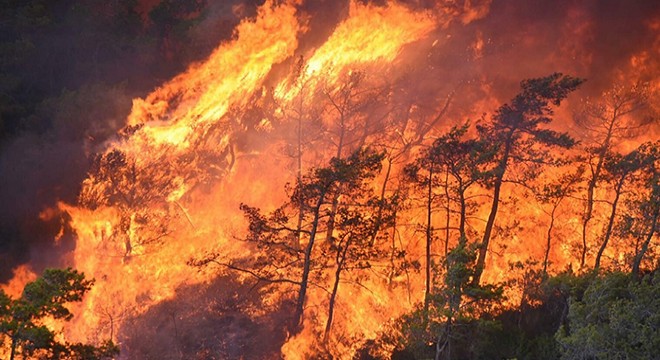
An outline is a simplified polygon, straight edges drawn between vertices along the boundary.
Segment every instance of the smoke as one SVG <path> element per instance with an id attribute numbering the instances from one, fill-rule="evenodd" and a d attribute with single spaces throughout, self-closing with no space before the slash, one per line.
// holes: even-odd
<path id="1" fill-rule="evenodd" d="M 126 117 L 130 108 L 130 98 L 126 94 L 125 86 L 112 86 L 98 85 L 84 86 L 76 92 L 65 92 L 40 104 L 32 117 L 34 121 L 49 121 L 49 131 L 40 134 L 26 133 L 5 142 L 0 153 L 0 197 L 2 201 L 0 208 L 0 228 L 1 234 L 0 259 L 4 260 L 0 272 L 0 281 L 7 281 L 14 266 L 29 261 L 36 271 L 48 266 L 61 266 L 60 258 L 74 247 L 74 240 L 68 232 L 57 235 L 68 229 L 62 215 L 56 211 L 58 201 L 76 202 L 81 183 L 88 170 L 90 152 L 122 127 L 122 119 Z"/>
<path id="2" fill-rule="evenodd" d="M 2 235 L 2 248 L 0 253 L 2 281 L 7 281 L 13 267 L 31 259 L 30 254 L 34 251 L 35 259 L 47 260 L 44 264 L 53 266 L 58 255 L 48 258 L 56 250 L 53 240 L 60 228 L 60 220 L 52 217 L 46 221 L 39 219 L 39 213 L 49 207 L 53 207 L 58 199 L 75 199 L 77 187 L 76 183 L 82 180 L 86 170 L 84 155 L 78 144 L 67 142 L 44 143 L 34 136 L 27 136 L 15 140 L 5 146 L 0 157 L 0 170 L 3 175 L 0 181 L 0 196 L 3 200 L 0 212 Z"/>
<path id="3" fill-rule="evenodd" d="M 178 290 L 175 299 L 163 301 L 135 320 L 124 324 L 119 331 L 121 335 L 120 341 L 130 350 L 131 358 L 152 358 L 156 356 L 165 359 L 171 358 L 172 354 L 184 354 L 200 359 L 213 358 L 236 359 L 240 358 L 263 359 L 280 359 L 280 346 L 286 339 L 286 326 L 290 314 L 294 309 L 292 303 L 286 303 L 276 308 L 266 308 L 260 298 L 265 284 L 255 286 L 239 283 L 234 277 L 222 276 L 207 284 L 182 287 Z"/>
<path id="4" fill-rule="evenodd" d="M 9 80 L 0 90 L 0 283 L 10 280 L 14 266 L 28 262 L 37 273 L 46 266 L 62 266 L 62 258 L 73 245 L 72 234 L 65 232 L 64 237 L 58 236 L 63 230 L 62 213 L 46 217 L 40 215 L 43 211 L 56 208 L 58 201 L 76 203 L 81 183 L 88 171 L 90 156 L 97 151 L 123 127 L 131 107 L 131 99 L 141 95 L 182 70 L 192 62 L 204 59 L 221 40 L 231 38 L 233 29 L 242 17 L 253 15 L 258 2 L 213 2 L 194 14 L 178 13 L 165 1 L 141 6 L 145 13 L 140 14 L 132 1 L 110 3 L 91 0 L 83 2 L 58 2 L 32 11 L 19 3 L 3 12 L 3 34 L 0 41 L 8 47 L 0 71 L 0 76 Z M 160 6 L 169 12 L 170 18 L 149 16 Z M 176 56 L 169 59 L 163 54 L 172 49 L 178 50 Z M 174 31 L 164 32 L 163 28 L 178 27 Z"/>
<path id="5" fill-rule="evenodd" d="M 25 119 L 41 130 L 15 134 L 3 142 L 0 153 L 0 282 L 8 280 L 14 267 L 22 263 L 29 263 L 36 268 L 59 265 L 75 245 L 75 240 L 66 225 L 65 215 L 46 211 L 56 208 L 58 201 L 75 204 L 92 157 L 125 123 L 133 97 L 144 97 L 148 91 L 194 62 L 202 61 L 222 40 L 231 39 L 239 19 L 254 16 L 260 1 L 209 2 L 190 14 L 182 14 L 167 25 L 148 15 L 140 21 L 156 22 L 135 30 L 114 28 L 111 38 L 99 46 L 90 38 L 75 50 L 75 66 L 54 67 L 62 73 L 44 78 L 52 89 Z M 534 0 L 439 2 L 433 1 L 405 1 L 406 6 L 433 15 L 440 25 L 423 39 L 405 47 L 393 66 L 397 70 L 372 76 L 388 76 L 398 108 L 414 102 L 418 106 L 409 112 L 420 119 L 429 119 L 450 102 L 443 126 L 481 117 L 512 97 L 521 79 L 543 76 L 556 71 L 589 79 L 579 96 L 597 95 L 615 82 L 656 81 L 660 68 L 657 55 L 660 8 L 652 1 L 570 1 L 560 2 Z M 142 336 L 174 340 L 170 345 L 183 347 L 181 331 L 192 333 L 201 327 L 217 326 L 215 333 L 239 333 L 236 326 L 246 329 L 259 328 L 266 320 L 279 341 L 285 341 L 275 317 L 254 319 L 237 310 L 235 321 L 224 325 L 215 321 L 213 306 L 231 306 L 231 299 L 212 300 L 228 286 L 241 294 L 246 291 L 228 279 L 218 279 L 212 287 L 199 286 L 179 290 L 173 300 L 161 303 L 135 322 L 121 328 L 127 346 L 140 349 L 142 357 L 156 357 L 163 349 L 146 347 Z M 300 36 L 296 55 L 273 67 L 266 82 L 269 86 L 289 75 L 300 55 L 305 57 L 324 43 L 349 12 L 350 1 L 305 1 L 297 9 L 306 29 Z M 86 14 L 66 31 L 50 36 L 49 42 L 66 49 L 91 27 L 92 14 Z M 266 132 L 252 131 L 246 144 L 238 144 L 245 153 L 257 148 Z M 204 348 L 192 349 L 192 340 L 184 338 L 186 348 L 168 349 L 203 354 Z M 228 348 L 208 350 L 235 356 L 245 349 Z M 67 51 L 54 54 L 56 64 L 66 64 Z M 119 50 L 114 47 L 119 40 L 131 36 L 144 40 L 123 42 Z M 242 336 L 231 344 L 244 342 L 262 331 Z M 162 325 L 153 333 L 145 333 L 155 322 Z M 262 120 L 264 113 L 255 111 L 255 124 Z M 217 345 L 219 339 L 208 337 L 204 340 Z M 267 352 L 278 349 L 270 342 Z M 175 315 L 185 323 L 176 325 Z M 206 313 L 195 312 L 201 308 L 210 310 Z M 377 5 L 384 5 L 386 1 L 373 1 Z M 53 50 L 54 45 L 49 45 L 44 52 Z"/>

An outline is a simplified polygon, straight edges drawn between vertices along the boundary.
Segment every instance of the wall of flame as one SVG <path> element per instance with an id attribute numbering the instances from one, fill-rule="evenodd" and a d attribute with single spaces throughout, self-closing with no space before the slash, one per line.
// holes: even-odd
<path id="1" fill-rule="evenodd" d="M 237 206 L 244 202 L 269 211 L 286 199 L 285 184 L 295 179 L 296 169 L 290 153 L 298 121 L 324 124 L 325 133 L 309 133 L 303 159 L 303 170 L 318 166 L 337 154 L 338 118 L 346 114 L 354 127 L 343 155 L 353 146 L 367 143 L 387 150 L 392 157 L 394 174 L 426 144 L 453 125 L 494 110 L 515 93 L 517 80 L 558 70 L 580 76 L 600 76 L 558 110 L 554 126 L 578 136 L 571 119 L 581 97 L 596 96 L 611 82 L 630 83 L 638 79 L 650 82 L 655 97 L 659 91 L 660 16 L 642 23 L 654 36 L 642 38 L 646 44 L 630 48 L 616 60 L 616 68 L 598 75 L 595 71 L 611 64 L 597 57 L 606 53 L 594 45 L 601 31 L 594 8 L 574 1 L 564 5 L 566 22 L 517 20 L 515 29 L 502 21 L 534 10 L 489 1 L 435 2 L 430 6 L 388 2 L 378 5 L 351 0 L 344 18 L 317 47 L 300 47 L 301 40 L 315 31 L 311 17 L 302 1 L 265 1 L 255 17 L 241 21 L 232 40 L 219 45 L 205 61 L 193 65 L 143 98 L 136 98 L 123 131 L 99 151 L 101 157 L 121 151 L 133 170 L 132 175 L 116 176 L 106 161 L 106 178 L 92 171 L 83 184 L 84 204 L 59 204 L 59 210 L 71 217 L 69 225 L 76 235 L 76 248 L 62 261 L 97 279 L 93 289 L 76 309 L 77 316 L 64 330 L 65 338 L 80 341 L 118 339 L 124 322 L 138 317 L 156 304 L 174 297 L 181 286 L 207 283 L 226 270 L 215 268 L 199 271 L 188 266 L 188 260 L 213 251 L 237 259 L 251 257 L 253 249 L 239 240 L 247 226 Z M 375 270 L 358 283 L 341 283 L 332 352 L 343 359 L 356 351 L 363 342 L 344 339 L 373 339 L 389 321 L 408 311 L 423 298 L 424 278 L 415 272 L 392 281 Z M 532 201 L 514 201 L 527 195 L 511 185 L 498 223 L 502 228 L 520 221 L 510 236 L 498 236 L 488 260 L 485 281 L 505 281 L 514 276 L 509 264 L 542 259 L 547 216 L 543 205 Z M 553 273 L 577 262 L 575 251 L 580 229 L 579 202 L 568 202 L 560 207 L 551 256 Z M 327 292 L 311 289 L 304 332 L 287 340 L 281 352 L 287 359 L 308 358 L 324 321 Z M 413 208 L 402 215 L 397 241 L 411 259 L 423 260 L 423 244 L 414 224 L 423 224 L 423 211 Z M 14 280 L 2 288 L 14 295 L 35 276 L 26 265 L 16 270 Z M 105 199 L 110 187 L 134 196 L 129 210 Z M 618 144 L 624 150 L 660 134 L 657 123 L 644 136 Z M 359 73 L 343 113 L 336 102 Z M 613 265 L 625 251 L 627 244 L 614 245 L 607 251 Z M 598 209 L 594 225 L 605 221 L 605 207 Z M 487 208 L 477 212 L 477 218 L 487 218 Z M 264 301 L 277 302 L 284 292 Z M 600 189 L 597 197 L 607 197 L 607 189 Z M 477 231 L 482 224 L 477 220 L 470 223 Z M 298 58 L 304 59 L 304 66 L 296 69 Z M 354 133 L 369 130 L 362 139 Z M 512 304 L 518 295 L 511 293 Z"/>

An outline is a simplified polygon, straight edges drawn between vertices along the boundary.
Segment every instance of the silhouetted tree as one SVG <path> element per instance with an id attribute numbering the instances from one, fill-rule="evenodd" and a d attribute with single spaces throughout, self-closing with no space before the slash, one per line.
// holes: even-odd
<path id="1" fill-rule="evenodd" d="M 414 163 L 407 166 L 405 170 L 408 180 L 417 188 L 424 193 L 424 208 L 426 221 L 424 225 L 425 263 L 425 278 L 424 314 L 428 314 L 428 309 L 431 299 L 433 276 L 432 245 L 434 241 L 433 216 L 435 203 L 439 197 L 434 190 L 441 185 L 442 173 L 442 169 L 436 158 L 427 154 L 423 154 Z"/>
<path id="2" fill-rule="evenodd" d="M 616 85 L 611 89 L 603 93 L 601 99 L 596 101 L 587 99 L 581 112 L 576 119 L 576 123 L 587 132 L 586 136 L 588 141 L 586 162 L 589 170 L 587 193 L 585 201 L 585 208 L 582 219 L 582 250 L 580 262 L 581 267 L 585 266 L 586 254 L 588 249 L 587 238 L 588 225 L 592 217 L 595 200 L 594 190 L 603 179 L 603 167 L 607 157 L 619 140 L 635 136 L 643 126 L 652 121 L 654 117 L 644 116 L 636 117 L 636 113 L 649 108 L 648 104 L 650 92 L 648 84 L 638 83 L 628 87 L 620 85 Z"/>
<path id="3" fill-rule="evenodd" d="M 324 256 L 328 262 L 334 260 L 334 275 L 332 288 L 330 294 L 324 338 L 327 342 L 330 333 L 340 281 L 344 273 L 354 270 L 367 269 L 371 268 L 372 262 L 387 258 L 387 253 L 380 245 L 379 241 L 372 241 L 378 238 L 379 229 L 383 226 L 388 226 L 394 221 L 394 214 L 391 210 L 393 204 L 380 204 L 381 200 L 372 195 L 368 183 L 364 183 L 345 196 L 345 200 L 339 204 L 336 216 L 335 227 L 335 234 L 325 243 Z M 381 234 L 381 239 L 385 239 L 387 234 Z M 381 214 L 377 213 L 380 208 Z"/>
<path id="4" fill-rule="evenodd" d="M 624 156 L 616 153 L 607 155 L 602 166 L 605 171 L 604 177 L 607 181 L 612 183 L 614 194 L 614 198 L 611 203 L 611 208 L 610 213 L 605 231 L 602 236 L 601 244 L 595 259 L 594 270 L 597 271 L 600 269 L 601 259 L 606 248 L 611 238 L 614 226 L 617 216 L 617 208 L 622 195 L 626 189 L 624 185 L 633 177 L 635 173 L 641 169 L 643 160 L 640 156 L 639 152 L 636 150 Z"/>
<path id="5" fill-rule="evenodd" d="M 546 276 L 549 263 L 549 256 L 551 248 L 552 235 L 557 215 L 557 211 L 561 203 L 569 196 L 576 191 L 575 186 L 581 179 L 582 168 L 578 168 L 577 172 L 566 174 L 561 176 L 555 181 L 549 184 L 545 184 L 539 189 L 534 189 L 535 197 L 542 203 L 550 206 L 550 211 L 545 211 L 550 217 L 550 222 L 546 234 L 546 248 L 544 256 L 542 274 Z"/>
<path id="6" fill-rule="evenodd" d="M 468 236 L 466 228 L 469 208 L 471 207 L 468 190 L 480 181 L 484 175 L 484 166 L 492 160 L 493 150 L 488 144 L 478 139 L 464 139 L 469 128 L 469 122 L 459 127 L 454 127 L 447 133 L 435 140 L 430 148 L 423 150 L 419 157 L 405 169 L 408 179 L 417 187 L 424 190 L 425 196 L 426 223 L 425 227 L 426 255 L 426 291 L 424 308 L 428 309 L 433 284 L 432 273 L 433 266 L 431 252 L 434 235 L 432 216 L 434 212 L 434 204 L 440 196 L 439 189 L 444 196 L 446 217 L 445 230 L 444 258 L 448 257 L 449 251 L 450 231 L 452 227 L 452 215 L 457 211 L 458 219 L 454 228 L 458 230 L 457 238 L 467 242 Z M 455 205 L 459 210 L 451 210 Z"/>
<path id="7" fill-rule="evenodd" d="M 194 265 L 204 265 L 210 263 L 217 263 L 230 269 L 249 274 L 259 280 L 272 283 L 293 285 L 297 290 L 294 320 L 297 332 L 301 329 L 308 290 L 313 283 L 312 279 L 321 275 L 325 259 L 318 259 L 317 242 L 324 241 L 333 247 L 335 231 L 329 239 L 323 236 L 328 225 L 329 217 L 338 214 L 333 208 L 333 198 L 345 196 L 352 209 L 367 209 L 366 204 L 353 203 L 349 200 L 358 200 L 362 197 L 357 196 L 380 171 L 383 155 L 367 149 L 360 149 L 345 159 L 332 158 L 328 166 L 310 170 L 290 191 L 290 200 L 268 215 L 262 214 L 260 209 L 243 204 L 241 206 L 249 225 L 247 240 L 255 245 L 259 251 L 255 260 L 224 262 L 221 255 L 216 253 L 208 254 L 205 258 L 191 261 Z M 356 241 L 357 229 L 365 225 L 350 224 L 359 218 L 354 213 L 346 218 L 345 231 L 334 245 L 339 250 L 338 267 L 340 273 L 346 269 L 348 259 L 356 254 L 347 241 Z M 302 227 L 297 228 L 298 211 L 302 211 Z"/>
<path id="8" fill-rule="evenodd" d="M 91 209 L 95 209 L 104 206 L 115 206 L 119 211 L 118 234 L 124 245 L 124 258 L 129 259 L 135 246 L 140 246 L 161 241 L 163 237 L 169 233 L 169 219 L 171 215 L 168 200 L 171 193 L 177 189 L 177 181 L 172 172 L 160 163 L 153 163 L 145 165 L 139 165 L 133 157 L 120 150 L 115 149 L 96 156 L 79 197 L 80 204 Z M 171 163 L 167 166 L 176 166 Z"/>
<path id="9" fill-rule="evenodd" d="M 584 80 L 556 73 L 546 77 L 526 80 L 521 83 L 522 91 L 508 104 L 502 105 L 497 111 L 490 122 L 478 125 L 479 134 L 484 141 L 491 141 L 498 149 L 495 160 L 496 164 L 492 171 L 488 184 L 493 189 L 492 202 L 489 214 L 479 249 L 473 284 L 478 284 L 482 275 L 499 205 L 502 185 L 506 180 L 505 175 L 509 167 L 515 164 L 535 164 L 551 162 L 552 159 L 547 152 L 548 147 L 571 148 L 575 142 L 567 133 L 560 133 L 540 127 L 551 122 L 553 113 L 551 106 L 556 106 L 581 84 Z"/>
<path id="10" fill-rule="evenodd" d="M 640 279 L 640 268 L 642 261 L 649 251 L 651 242 L 660 236 L 660 141 L 644 143 L 637 150 L 640 169 L 634 184 L 635 188 L 633 195 L 627 202 L 627 209 L 620 224 L 618 231 L 622 236 L 631 236 L 635 242 L 631 270 L 634 278 Z"/>

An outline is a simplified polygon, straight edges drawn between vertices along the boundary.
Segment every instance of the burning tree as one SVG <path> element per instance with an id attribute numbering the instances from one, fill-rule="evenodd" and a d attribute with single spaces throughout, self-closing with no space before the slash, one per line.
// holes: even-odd
<path id="1" fill-rule="evenodd" d="M 660 173 L 659 169 L 660 155 L 660 142 L 656 141 L 643 144 L 636 151 L 639 158 L 640 169 L 639 176 L 636 183 L 637 191 L 628 201 L 628 210 L 623 216 L 618 232 L 625 236 L 631 236 L 634 240 L 634 253 L 631 263 L 631 271 L 634 279 L 641 279 L 641 263 L 649 253 L 653 253 L 651 242 L 658 239 L 660 232 Z"/>
<path id="2" fill-rule="evenodd" d="M 143 167 L 138 165 L 136 160 L 119 150 L 113 150 L 104 154 L 98 155 L 90 172 L 90 176 L 80 196 L 80 204 L 95 209 L 102 206 L 114 206 L 118 211 L 119 222 L 117 235 L 124 246 L 124 256 L 127 260 L 131 256 L 134 246 L 141 246 L 160 241 L 169 231 L 168 227 L 169 209 L 166 202 L 168 194 L 176 189 L 176 185 L 170 172 L 158 166 Z"/>
<path id="3" fill-rule="evenodd" d="M 509 168 L 515 166 L 527 166 L 534 170 L 536 165 L 548 163 L 552 163 L 553 159 L 546 151 L 548 147 L 571 148 L 575 142 L 567 133 L 561 133 L 541 127 L 551 122 L 553 113 L 551 105 L 559 106 L 562 101 L 583 82 L 583 80 L 558 73 L 546 77 L 526 80 L 521 83 L 522 91 L 512 100 L 511 104 L 502 105 L 497 111 L 491 121 L 478 126 L 479 134 L 484 141 L 492 141 L 497 148 L 495 159 L 495 165 L 491 170 L 490 178 L 486 184 L 492 189 L 492 203 L 479 250 L 473 284 L 478 284 L 484 271 L 486 258 L 490 241 L 492 237 L 495 221 L 499 206 L 502 186 L 507 180 L 505 176 Z"/>
<path id="4" fill-rule="evenodd" d="M 597 271 L 600 269 L 601 259 L 613 233 L 614 225 L 618 215 L 617 211 L 620 199 L 626 192 L 628 184 L 643 167 L 645 161 L 637 149 L 625 155 L 613 153 L 606 156 L 603 165 L 605 181 L 611 184 L 614 197 L 611 202 L 611 208 L 604 233 L 602 235 L 601 243 L 595 259 L 594 270 Z"/>
<path id="5" fill-rule="evenodd" d="M 533 188 L 534 195 L 539 202 L 544 205 L 549 205 L 550 211 L 543 210 L 550 218 L 550 220 L 546 234 L 546 244 L 544 257 L 542 265 L 543 266 L 542 273 L 545 277 L 548 268 L 552 241 L 553 232 L 557 218 L 559 206 L 576 191 L 576 187 L 581 178 L 583 170 L 580 166 L 577 171 L 573 173 L 564 174 L 557 179 L 548 184 L 544 184 L 538 188 Z"/>
<path id="6" fill-rule="evenodd" d="M 232 36 L 204 59 L 194 46 L 197 62 L 141 99 L 135 99 L 126 126 L 116 139 L 92 140 L 101 155 L 94 156 L 77 205 L 59 204 L 70 217 L 62 220 L 65 259 L 99 280 L 82 305 L 93 312 L 71 326 L 70 339 L 81 339 L 109 324 L 110 338 L 120 339 L 126 350 L 141 339 L 130 332 L 132 320 L 158 319 L 164 304 L 187 300 L 177 289 L 190 285 L 199 290 L 213 281 L 221 292 L 224 285 L 237 285 L 236 300 L 245 299 L 242 280 L 258 279 L 242 316 L 271 316 L 281 335 L 270 344 L 286 358 L 305 357 L 323 334 L 325 350 L 341 358 L 352 356 L 357 347 L 374 338 L 388 318 L 398 317 L 423 301 L 424 327 L 437 357 L 455 355 L 462 325 L 490 316 L 487 307 L 498 294 L 481 283 L 516 277 L 498 262 L 543 259 L 543 268 L 567 266 L 573 257 L 567 245 L 580 237 L 553 239 L 553 233 L 567 234 L 582 215 L 583 265 L 589 239 L 602 240 L 596 264 L 609 257 L 627 240 L 619 256 L 640 276 L 657 257 L 657 179 L 655 168 L 642 161 L 650 150 L 641 148 L 633 159 L 612 155 L 614 140 L 627 130 L 618 123 L 637 111 L 638 101 L 619 90 L 613 92 L 614 103 L 590 108 L 585 116 L 596 140 L 586 157 L 585 211 L 571 212 L 573 218 L 560 226 L 563 206 L 569 207 L 578 175 L 559 176 L 547 166 L 562 163 L 553 156 L 574 144 L 568 134 L 550 131 L 552 112 L 582 81 L 559 74 L 523 81 L 521 93 L 474 129 L 467 124 L 447 130 L 457 121 L 489 110 L 508 79 L 520 77 L 520 68 L 507 60 L 515 56 L 527 73 L 563 67 L 590 76 L 585 70 L 603 69 L 603 51 L 585 51 L 593 33 L 606 28 L 588 5 L 554 6 L 521 1 L 508 7 L 492 6 L 494 16 L 513 15 L 527 30 L 508 37 L 506 21 L 487 19 L 492 1 L 373 1 L 321 2 L 281 1 L 216 3 L 192 0 L 181 6 L 163 0 L 147 15 L 157 27 L 206 23 L 199 27 L 176 30 L 204 35 L 204 44 L 218 34 L 218 14 L 242 19 Z M 637 33 L 649 36 L 621 53 L 617 63 L 653 75 L 656 62 L 645 42 L 656 50 L 657 16 L 637 17 Z M 535 194 L 549 218 L 548 228 L 531 228 L 547 219 L 517 191 L 539 185 L 535 178 L 543 172 L 553 178 Z M 223 249 L 193 263 L 219 263 L 229 272 L 214 280 L 217 272 L 190 273 L 185 261 L 208 251 L 210 247 Z M 551 22 L 543 10 L 527 24 L 522 14 L 542 7 L 572 26 Z M 400 258 L 405 255 L 416 265 L 425 262 L 424 275 L 410 276 Z M 213 322 L 232 318 L 232 311 L 216 307 L 211 300 L 203 305 L 215 311 Z M 606 216 L 606 200 L 613 199 L 608 228 L 590 218 Z M 182 328 L 174 310 L 168 317 L 177 339 Z M 46 5 L 68 20 L 69 6 Z M 283 331 L 281 314 L 292 313 L 290 331 Z M 497 258 L 487 258 L 501 245 L 513 249 Z M 211 345 L 200 357 L 224 356 Z M 92 51 L 94 62 L 106 52 L 103 45 Z M 231 333 L 220 342 L 246 333 L 219 326 Z M 136 47 L 136 63 L 150 55 Z M 131 70 L 149 78 L 152 71 Z M 551 32 L 534 34 L 539 25 Z M 292 181 L 282 193 L 278 191 L 286 180 Z M 103 2 L 91 1 L 86 12 Z M 531 218 L 520 221 L 518 210 Z M 156 32 L 168 37 L 173 29 Z M 14 94 L 34 91 L 29 86 Z M 92 66 L 101 74 L 106 66 Z M 286 67 L 296 69 L 286 77 Z"/>
<path id="7" fill-rule="evenodd" d="M 424 303 L 425 312 L 428 308 L 433 285 L 433 277 L 432 244 L 435 237 L 432 218 L 438 198 L 444 198 L 445 221 L 444 228 L 445 235 L 444 248 L 444 258 L 448 258 L 451 229 L 458 230 L 458 241 L 468 242 L 468 217 L 475 206 L 469 190 L 481 180 L 485 174 L 484 166 L 491 161 L 493 154 L 493 149 L 485 142 L 478 139 L 464 139 L 469 128 L 469 122 L 462 126 L 453 128 L 446 134 L 435 140 L 430 148 L 424 150 L 418 159 L 406 167 L 405 171 L 408 178 L 415 186 L 424 192 L 426 217 L 425 232 L 426 263 L 425 270 L 426 289 Z M 452 215 L 458 214 L 458 220 L 452 222 Z M 438 187 L 442 191 L 442 195 L 438 194 Z"/>
<path id="8" fill-rule="evenodd" d="M 638 134 L 640 130 L 653 121 L 654 114 L 646 114 L 638 115 L 650 109 L 649 102 L 651 91 L 649 85 L 640 82 L 632 86 L 615 85 L 609 90 L 604 92 L 600 100 L 586 99 L 583 108 L 576 118 L 576 123 L 585 131 L 588 142 L 585 161 L 589 168 L 587 191 L 584 212 L 582 218 L 582 249 L 580 261 L 580 266 L 584 268 L 588 247 L 588 227 L 593 215 L 596 199 L 595 191 L 599 184 L 605 179 L 604 166 L 609 155 L 620 141 L 632 138 Z M 598 266 L 599 254 L 596 267 Z"/>
<path id="9" fill-rule="evenodd" d="M 246 273 L 260 281 L 276 284 L 289 284 L 297 288 L 293 321 L 298 332 L 302 327 L 309 286 L 324 288 L 320 282 L 330 259 L 334 259 L 334 281 L 332 287 L 326 329 L 326 335 L 330 330 L 338 288 L 342 273 L 355 269 L 369 267 L 369 263 L 378 253 L 370 241 L 383 223 L 375 220 L 376 208 L 381 204 L 370 195 L 370 182 L 380 171 L 383 154 L 361 148 L 346 159 L 333 158 L 328 166 L 311 170 L 294 187 L 289 187 L 290 200 L 268 215 L 263 215 L 260 209 L 243 204 L 241 207 L 249 223 L 248 241 L 254 244 L 258 252 L 256 260 L 236 260 L 224 261 L 224 254 L 213 253 L 203 259 L 191 261 L 196 265 L 204 265 L 213 262 L 233 270 Z M 329 226 L 330 218 L 336 216 L 331 237 L 323 236 L 325 229 Z M 302 220 L 300 228 L 296 224 L 299 216 Z M 333 205 L 334 198 L 338 199 L 337 205 Z M 328 259 L 327 254 L 335 254 Z M 324 250 L 319 254 L 319 247 Z"/>

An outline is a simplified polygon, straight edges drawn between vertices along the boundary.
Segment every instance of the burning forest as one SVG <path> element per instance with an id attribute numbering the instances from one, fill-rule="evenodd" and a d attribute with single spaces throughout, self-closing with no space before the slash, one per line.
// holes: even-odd
<path id="1" fill-rule="evenodd" d="M 36 1 L 8 1 L 1 16 L 0 160 L 2 205 L 0 225 L 0 354 L 7 359 L 460 359 L 483 358 L 564 359 L 654 358 L 660 351 L 660 222 L 660 7 L 653 1 L 365 1 L 203 1 Z"/>

